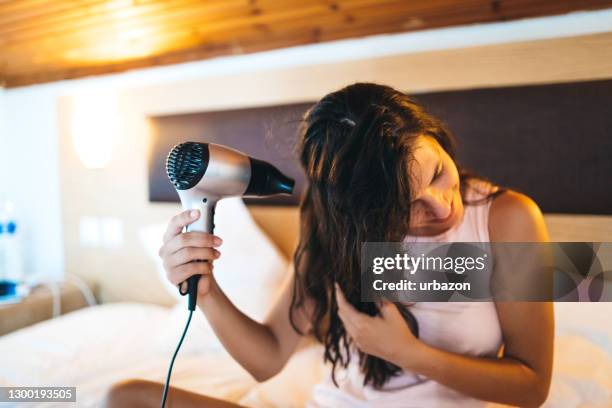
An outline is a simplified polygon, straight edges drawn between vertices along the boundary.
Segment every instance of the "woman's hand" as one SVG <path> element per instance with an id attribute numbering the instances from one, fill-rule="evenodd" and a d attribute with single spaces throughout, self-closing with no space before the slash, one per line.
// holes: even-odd
<path id="1" fill-rule="evenodd" d="M 413 334 L 397 308 L 392 302 L 384 301 L 381 308 L 381 316 L 373 317 L 358 311 L 347 301 L 340 287 L 336 283 L 336 297 L 338 305 L 338 315 L 343 322 L 347 332 L 360 350 L 367 354 L 372 355 L 393 363 L 410 359 L 410 353 L 416 352 L 416 346 L 421 343 Z"/>
<path id="2" fill-rule="evenodd" d="M 170 221 L 163 239 L 164 243 L 159 250 L 159 255 L 162 259 L 168 280 L 174 285 L 179 285 L 192 275 L 203 275 L 198 282 L 198 297 L 205 295 L 209 292 L 212 282 L 213 261 L 219 258 L 220 252 L 216 249 L 222 242 L 221 238 L 204 232 L 190 232 L 182 233 L 183 228 L 197 220 L 201 212 L 197 210 L 189 210 L 180 213 L 173 217 Z"/>

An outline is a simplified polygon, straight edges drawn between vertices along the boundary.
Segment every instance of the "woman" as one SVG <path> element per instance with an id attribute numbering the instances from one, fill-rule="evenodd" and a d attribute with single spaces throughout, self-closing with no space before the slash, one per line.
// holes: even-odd
<path id="1" fill-rule="evenodd" d="M 209 263 L 191 263 L 197 259 L 216 260 L 220 238 L 197 232 L 180 234 L 198 215 L 184 212 L 171 219 L 160 253 L 170 281 L 176 285 L 195 273 L 204 275 L 198 285 L 198 304 L 229 353 L 260 382 L 277 375 L 292 354 L 302 336 L 312 334 L 325 346 L 324 359 L 333 365 L 331 377 L 315 387 L 309 407 L 394 406 L 482 406 L 487 401 L 520 406 L 539 406 L 547 397 L 551 376 L 553 340 L 553 312 L 550 303 L 502 302 L 383 304 L 360 302 L 360 243 L 368 241 L 430 241 L 537 242 L 549 240 L 542 215 L 535 202 L 520 193 L 497 188 L 460 170 L 455 162 L 452 138 L 442 124 L 404 94 L 386 86 L 358 83 L 327 95 L 306 114 L 299 146 L 301 163 L 310 182 L 301 206 L 301 240 L 294 256 L 295 274 L 287 279 L 281 296 L 263 323 L 256 322 L 237 310 L 216 284 Z M 110 406 L 158 405 L 163 384 L 135 380 L 116 385 L 109 394 Z M 173 406 L 231 407 L 236 405 L 173 388 L 168 394 Z"/>

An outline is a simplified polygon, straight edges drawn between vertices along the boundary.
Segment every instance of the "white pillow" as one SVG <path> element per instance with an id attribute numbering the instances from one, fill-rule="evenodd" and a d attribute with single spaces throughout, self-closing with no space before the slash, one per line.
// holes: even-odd
<path id="1" fill-rule="evenodd" d="M 223 244 L 218 248 L 222 255 L 215 263 L 215 279 L 231 301 L 244 313 L 258 321 L 262 319 L 273 301 L 288 267 L 288 261 L 267 235 L 259 228 L 241 199 L 236 197 L 219 200 L 215 214 L 215 234 L 223 239 Z M 167 223 L 149 225 L 141 229 L 139 235 L 143 245 L 156 264 L 159 278 L 163 283 L 169 294 L 178 299 L 180 307 L 186 310 L 187 296 L 180 296 L 178 289 L 167 280 L 162 261 L 158 254 Z M 182 210 L 177 205 L 177 213 Z"/>

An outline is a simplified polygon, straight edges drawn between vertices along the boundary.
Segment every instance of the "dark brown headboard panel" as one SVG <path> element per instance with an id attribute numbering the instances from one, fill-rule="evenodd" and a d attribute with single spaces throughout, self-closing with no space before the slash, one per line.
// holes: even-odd
<path id="1" fill-rule="evenodd" d="M 457 138 L 460 163 L 502 185 L 522 191 L 534 199 L 546 213 L 612 214 L 612 80 L 559 84 L 498 88 L 426 94 L 416 96 L 431 112 L 444 120 Z"/>
<path id="2" fill-rule="evenodd" d="M 534 198 L 545 212 L 560 213 L 612 214 L 612 80 L 545 85 L 481 89 L 423 94 L 414 96 L 431 112 L 443 119 L 457 138 L 459 147 L 459 162 L 474 171 L 496 182 L 523 192 Z M 185 140 L 206 141 L 229 145 L 255 157 L 270 161 L 297 180 L 297 191 L 303 191 L 304 179 L 293 150 L 299 120 L 311 103 L 212 112 L 152 117 L 153 132 L 149 165 L 149 197 L 151 201 L 177 201 L 178 197 L 166 177 L 164 168 L 165 158 L 172 145 Z M 294 205 L 299 201 L 298 195 L 291 197 L 276 197 L 265 200 L 257 200 L 257 204 Z"/>

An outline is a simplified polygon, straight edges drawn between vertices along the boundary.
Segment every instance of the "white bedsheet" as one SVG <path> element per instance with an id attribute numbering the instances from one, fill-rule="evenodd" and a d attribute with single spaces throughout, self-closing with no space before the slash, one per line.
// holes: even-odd
<path id="1" fill-rule="evenodd" d="M 153 305 L 126 303 L 115 303 L 88 308 L 0 337 L 0 386 L 77 386 L 77 407 L 100 407 L 108 387 L 114 382 L 129 378 L 141 378 L 163 382 L 170 359 L 187 318 L 187 311 L 180 308 L 169 309 Z M 171 384 L 178 387 L 255 407 L 302 407 L 313 387 L 328 371 L 322 364 L 322 349 L 319 345 L 305 347 L 295 354 L 283 372 L 266 383 L 258 384 L 222 349 L 200 316 L 194 319 L 174 366 Z M 612 328 L 609 323 L 610 305 L 596 306 L 569 304 L 557 307 L 558 316 L 554 373 L 551 394 L 546 407 L 612 407 Z M 18 407 L 51 407 L 51 403 L 27 404 L 19 403 Z M 585 328 L 585 322 L 591 320 L 595 323 Z M 75 405 L 63 403 L 54 406 Z"/>
<path id="2" fill-rule="evenodd" d="M 110 384 L 122 379 L 140 378 L 163 382 L 173 353 L 187 318 L 187 311 L 182 308 L 170 309 L 153 305 L 129 303 L 114 303 L 83 309 L 50 321 L 44 322 L 0 337 L 0 386 L 77 386 L 77 407 L 99 407 Z M 310 393 L 310 387 L 322 376 L 321 348 L 312 346 L 301 350 L 292 359 L 282 374 L 267 383 L 259 384 L 221 348 L 201 319 L 195 315 L 174 365 L 171 381 L 172 385 L 211 396 L 237 402 L 243 399 L 259 406 L 300 406 Z M 18 407 L 49 407 L 55 405 L 50 403 L 27 404 L 19 403 Z M 300 381 L 288 381 L 280 387 L 276 385 L 286 378 L 298 378 L 295 373 L 299 373 Z M 274 388 L 279 390 L 269 402 L 270 393 L 262 392 Z M 54 406 L 75 405 L 63 403 Z"/>

